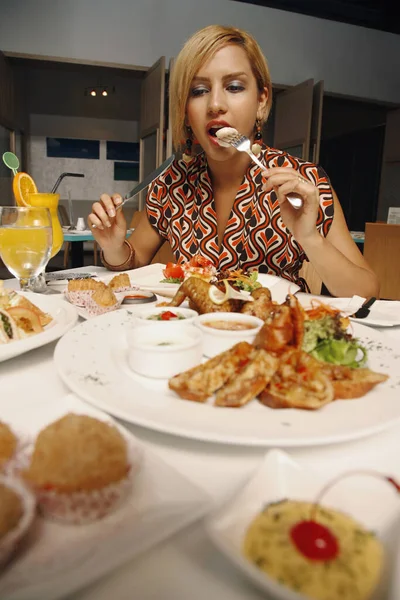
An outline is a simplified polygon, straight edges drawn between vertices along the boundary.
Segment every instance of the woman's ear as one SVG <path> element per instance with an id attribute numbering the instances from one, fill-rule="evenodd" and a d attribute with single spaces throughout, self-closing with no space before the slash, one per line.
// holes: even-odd
<path id="1" fill-rule="evenodd" d="M 265 119 L 267 109 L 267 105 L 269 92 L 267 87 L 264 87 L 262 91 L 260 92 L 259 97 L 259 104 L 257 114 L 257 118 L 260 120 L 264 121 Z"/>

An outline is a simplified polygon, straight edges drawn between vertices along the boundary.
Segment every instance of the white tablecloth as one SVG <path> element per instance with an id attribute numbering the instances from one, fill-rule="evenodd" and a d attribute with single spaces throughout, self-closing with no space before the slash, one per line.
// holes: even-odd
<path id="1" fill-rule="evenodd" d="M 186 529 L 156 548 L 74 595 L 74 600 L 171 600 L 263 600 L 267 597 L 252 586 L 214 547 L 207 537 L 201 522 Z M 127 428 L 157 452 L 168 462 L 207 491 L 217 503 L 240 486 L 250 475 L 264 455 L 265 449 L 236 447 L 197 442 L 158 433 L 128 424 Z M 387 431 L 360 441 L 325 447 L 291 449 L 287 452 L 297 460 L 331 475 L 355 468 L 365 467 L 374 468 L 400 478 L 400 424 Z M 54 343 L 0 364 L 0 416 L 2 404 L 12 402 L 21 412 L 30 402 L 39 401 L 52 403 L 69 393 L 54 371 L 53 360 Z M 400 327 L 381 329 L 382 333 L 400 346 Z M 103 268 L 85 267 L 85 271 L 103 271 Z M 11 280 L 8 285 L 15 286 Z"/>

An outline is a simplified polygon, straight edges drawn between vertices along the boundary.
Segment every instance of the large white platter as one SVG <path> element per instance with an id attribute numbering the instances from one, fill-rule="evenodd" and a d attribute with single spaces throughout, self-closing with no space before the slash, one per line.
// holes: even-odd
<path id="1" fill-rule="evenodd" d="M 202 517 L 209 510 L 209 498 L 203 491 L 170 466 L 121 426 L 121 432 L 138 458 L 139 468 L 134 477 L 132 489 L 123 504 L 107 517 L 87 525 L 67 525 L 44 519 L 38 516 L 32 529 L 6 569 L 0 573 L 0 598 L 10 600 L 56 600 L 70 595 L 144 552 L 189 524 Z M 69 412 L 87 414 L 106 421 L 111 421 L 110 417 L 86 404 L 72 394 L 50 403 L 46 400 L 33 402 L 28 398 L 22 411 L 20 402 L 17 407 L 11 402 L 2 406 L 2 420 L 8 423 L 25 440 L 33 439 L 44 426 Z"/>
<path id="2" fill-rule="evenodd" d="M 132 284 L 137 285 L 143 289 L 149 290 L 159 295 L 166 297 L 173 297 L 178 289 L 180 284 L 162 283 L 162 281 L 165 277 L 162 272 L 166 265 L 160 263 L 156 263 L 145 267 L 130 271 L 128 271 Z M 270 289 L 273 300 L 280 303 L 284 301 L 289 291 L 294 295 L 300 288 L 296 284 L 276 276 L 267 274 L 259 273 L 258 280 L 263 286 Z"/>
<path id="3" fill-rule="evenodd" d="M 305 596 L 291 590 L 268 576 L 244 557 L 242 551 L 245 534 L 252 520 L 269 503 L 287 499 L 312 502 L 316 500 L 318 494 L 326 483 L 333 479 L 324 473 L 315 471 L 295 462 L 286 454 L 278 450 L 271 450 L 266 456 L 263 462 L 251 477 L 243 489 L 236 491 L 230 500 L 219 507 L 206 519 L 206 528 L 217 547 L 252 581 L 268 594 L 268 598 L 279 600 L 308 600 Z M 399 501 L 391 486 L 379 479 L 360 473 L 337 483 L 322 499 L 322 505 L 344 512 L 354 518 L 368 530 L 374 531 L 383 543 L 385 550 L 385 565 L 380 583 L 371 600 L 397 600 L 400 596 L 400 580 L 399 575 L 400 557 L 398 543 L 399 521 Z"/>
<path id="4" fill-rule="evenodd" d="M 0 362 L 4 361 L 24 353 L 35 348 L 40 347 L 59 338 L 67 331 L 75 325 L 78 319 L 78 314 L 76 307 L 66 302 L 59 296 L 49 296 L 31 293 L 23 294 L 33 303 L 45 312 L 50 314 L 54 319 L 41 333 L 19 340 L 0 345 Z"/>
<path id="5" fill-rule="evenodd" d="M 166 380 L 153 380 L 136 375 L 128 368 L 126 332 L 134 326 L 135 318 L 134 313 L 128 309 L 122 309 L 86 322 L 70 331 L 58 342 L 55 352 L 55 363 L 57 371 L 67 386 L 78 395 L 98 408 L 127 421 L 156 430 L 203 441 L 256 446 L 308 446 L 336 443 L 367 436 L 389 427 L 400 419 L 400 376 L 399 372 L 400 348 L 396 350 L 378 331 L 354 323 L 354 334 L 360 338 L 369 349 L 369 364 L 372 369 L 390 374 L 391 378 L 360 399 L 334 402 L 317 411 L 304 411 L 293 409 L 271 409 L 254 400 L 245 407 L 236 409 L 215 407 L 212 403 L 200 404 L 181 399 L 168 389 Z"/>

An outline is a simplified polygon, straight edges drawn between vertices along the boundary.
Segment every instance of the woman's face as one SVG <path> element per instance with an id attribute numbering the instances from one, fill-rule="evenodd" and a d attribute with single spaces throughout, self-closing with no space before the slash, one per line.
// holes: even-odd
<path id="1" fill-rule="evenodd" d="M 260 92 L 245 51 L 238 45 L 228 45 L 220 50 L 207 62 L 200 68 L 193 80 L 189 95 L 186 112 L 186 124 L 192 128 L 195 137 L 208 156 L 215 160 L 227 160 L 237 152 L 234 148 L 224 148 L 219 145 L 215 134 L 218 128 L 229 126 L 237 129 L 239 133 L 253 138 L 255 119 L 263 114 L 263 109 L 267 101 L 267 90 Z"/>

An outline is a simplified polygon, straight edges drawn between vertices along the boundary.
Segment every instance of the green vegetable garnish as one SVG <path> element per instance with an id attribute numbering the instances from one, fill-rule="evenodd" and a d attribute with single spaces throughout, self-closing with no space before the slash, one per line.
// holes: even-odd
<path id="1" fill-rule="evenodd" d="M 245 291 L 250 292 L 256 289 L 261 287 L 261 284 L 257 281 L 258 277 L 258 271 L 253 271 L 246 275 L 246 279 L 241 279 L 239 278 L 234 282 L 236 287 Z"/>
<path id="2" fill-rule="evenodd" d="M 356 368 L 363 366 L 367 360 L 367 351 L 357 340 L 352 338 L 342 327 L 340 315 L 334 316 L 328 315 L 320 319 L 305 321 L 304 324 L 305 329 L 302 349 L 319 360 L 333 364 L 349 366 L 349 367 Z"/>
<path id="3" fill-rule="evenodd" d="M 166 278 L 160 281 L 160 283 L 166 283 L 181 284 L 183 281 L 183 279 L 179 278 L 175 278 L 169 277 L 171 278 Z"/>
<path id="4" fill-rule="evenodd" d="M 362 367 L 367 362 L 367 351 L 357 340 L 333 339 L 328 339 L 319 343 L 310 353 L 311 355 L 319 360 L 334 364 L 348 366 L 352 368 Z M 360 350 L 361 356 L 357 358 Z"/>

